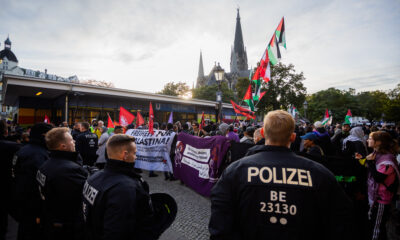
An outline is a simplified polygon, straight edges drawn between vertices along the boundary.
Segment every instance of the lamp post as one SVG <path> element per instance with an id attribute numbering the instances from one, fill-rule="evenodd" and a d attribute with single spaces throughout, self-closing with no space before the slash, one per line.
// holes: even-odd
<path id="1" fill-rule="evenodd" d="M 215 68 L 214 72 L 216 80 L 218 84 L 218 89 L 216 97 L 217 97 L 218 107 L 218 116 L 217 118 L 219 123 L 221 123 L 222 113 L 222 96 L 221 85 L 224 75 L 224 69 L 222 69 L 219 64 L 215 67 Z"/>
<path id="2" fill-rule="evenodd" d="M 303 104 L 304 110 L 304 114 L 305 118 L 307 118 L 306 113 L 306 111 L 308 107 L 308 102 L 305 100 Z"/>

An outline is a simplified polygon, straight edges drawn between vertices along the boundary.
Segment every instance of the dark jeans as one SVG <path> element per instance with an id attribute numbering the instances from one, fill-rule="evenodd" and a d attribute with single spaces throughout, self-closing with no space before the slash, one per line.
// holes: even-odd
<path id="1" fill-rule="evenodd" d="M 36 240 L 44 239 L 43 230 L 39 222 L 36 222 L 36 217 L 32 216 L 25 216 L 19 221 L 18 230 L 18 240 Z"/>

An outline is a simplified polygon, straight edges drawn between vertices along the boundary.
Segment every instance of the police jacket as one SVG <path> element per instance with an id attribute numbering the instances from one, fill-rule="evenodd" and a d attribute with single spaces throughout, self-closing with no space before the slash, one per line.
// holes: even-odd
<path id="1" fill-rule="evenodd" d="M 39 184 L 42 197 L 44 201 L 44 215 L 46 219 L 47 225 L 57 224 L 65 227 L 69 229 L 79 228 L 79 225 L 82 225 L 82 191 L 84 183 L 87 177 L 87 173 L 78 162 L 79 154 L 75 152 L 59 151 L 50 151 L 50 159 L 43 164 L 37 173 L 36 178 Z"/>
<path id="2" fill-rule="evenodd" d="M 10 196 L 13 195 L 14 187 L 12 175 L 12 163 L 15 153 L 19 150 L 22 145 L 17 143 L 5 140 L 5 136 L 0 136 L 0 187 L 3 193 L 0 199 L 0 209 L 5 212 L 10 210 L 9 204 L 13 202 Z"/>
<path id="3" fill-rule="evenodd" d="M 18 204 L 21 215 L 28 216 L 39 217 L 41 213 L 41 200 L 38 187 L 38 184 L 36 180 L 36 174 L 41 165 L 49 159 L 49 153 L 43 141 L 31 139 L 31 142 L 23 147 L 16 153 L 16 157 L 13 163 L 13 176 L 15 179 L 15 191 L 16 203 Z"/>
<path id="4" fill-rule="evenodd" d="M 89 177 L 84 186 L 83 193 L 83 197 L 84 201 L 83 206 L 84 215 L 88 237 L 88 239 L 111 239 L 115 240 L 126 239 L 154 239 L 153 234 L 151 231 L 153 210 L 150 197 L 147 183 L 138 174 L 133 171 L 134 164 L 116 160 L 108 159 L 104 169 Z"/>
<path id="5" fill-rule="evenodd" d="M 76 139 L 76 151 L 80 153 L 85 163 L 86 160 L 87 162 L 87 158 L 95 158 L 90 161 L 95 161 L 97 157 L 96 152 L 98 148 L 98 139 L 97 135 L 89 131 L 85 131 L 87 132 L 82 132 Z"/>
<path id="6" fill-rule="evenodd" d="M 352 226 L 352 212 L 351 203 L 336 181 L 332 173 L 322 165 L 296 155 L 285 147 L 265 146 L 253 155 L 245 157 L 233 163 L 225 170 L 217 183 L 211 191 L 211 214 L 209 229 L 212 239 L 349 239 L 347 228 Z"/>

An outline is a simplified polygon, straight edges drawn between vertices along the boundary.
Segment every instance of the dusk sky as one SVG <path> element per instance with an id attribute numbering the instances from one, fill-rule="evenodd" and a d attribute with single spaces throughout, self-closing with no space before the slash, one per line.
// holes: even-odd
<path id="1" fill-rule="evenodd" d="M 43 71 L 65 77 L 77 75 L 80 80 L 93 79 L 113 82 L 116 87 L 149 92 L 160 91 L 167 82 L 186 82 L 190 87 L 196 81 L 198 70 L 200 49 L 202 49 L 205 73 L 208 74 L 215 62 L 219 62 L 224 69 L 229 72 L 231 48 L 233 44 L 236 19 L 236 7 L 240 7 L 241 23 L 245 47 L 247 51 L 249 67 L 257 64 L 281 18 L 285 16 L 287 49 L 282 51 L 282 62 L 286 64 L 293 63 L 297 72 L 303 72 L 306 79 L 304 83 L 309 94 L 332 86 L 341 89 L 354 88 L 359 91 L 394 88 L 400 81 L 400 0 L 367 1 L 289 1 L 229 1 L 156 0 L 142 1 L 123 0 L 61 1 L 51 0 L 20 1 L 0 0 L 0 13 L 1 19 L 0 30 L 1 50 L 8 33 L 12 42 L 12 50 L 18 58 L 20 67 Z"/>

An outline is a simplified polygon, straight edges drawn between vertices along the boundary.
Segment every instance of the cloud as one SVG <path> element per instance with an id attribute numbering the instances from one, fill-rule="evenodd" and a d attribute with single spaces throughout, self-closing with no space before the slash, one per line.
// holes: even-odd
<path id="1" fill-rule="evenodd" d="M 0 26 L 0 40 L 10 33 L 14 52 L 20 61 L 20 66 L 35 69 L 47 69 L 53 73 L 67 76 L 75 74 L 79 77 L 111 81 L 118 87 L 153 92 L 160 90 L 165 83 L 172 81 L 184 81 L 191 86 L 197 77 L 199 53 L 202 48 L 205 72 L 209 72 L 215 61 L 220 62 L 224 69 L 229 71 L 230 53 L 233 42 L 236 19 L 236 7 L 239 2 L 244 43 L 247 50 L 249 66 L 255 66 L 259 60 L 281 17 L 285 16 L 288 51 L 283 51 L 283 63 L 294 63 L 297 72 L 303 72 L 306 78 L 305 85 L 310 93 L 332 86 L 361 89 L 390 88 L 399 82 L 400 43 L 400 2 L 387 0 L 379 1 L 343 1 L 300 1 L 291 0 L 278 2 L 221 0 L 221 1 L 156 0 L 150 1 L 107 0 L 71 1 L 38 0 L 37 1 L 4 1 L 0 10 L 3 22 Z"/>

